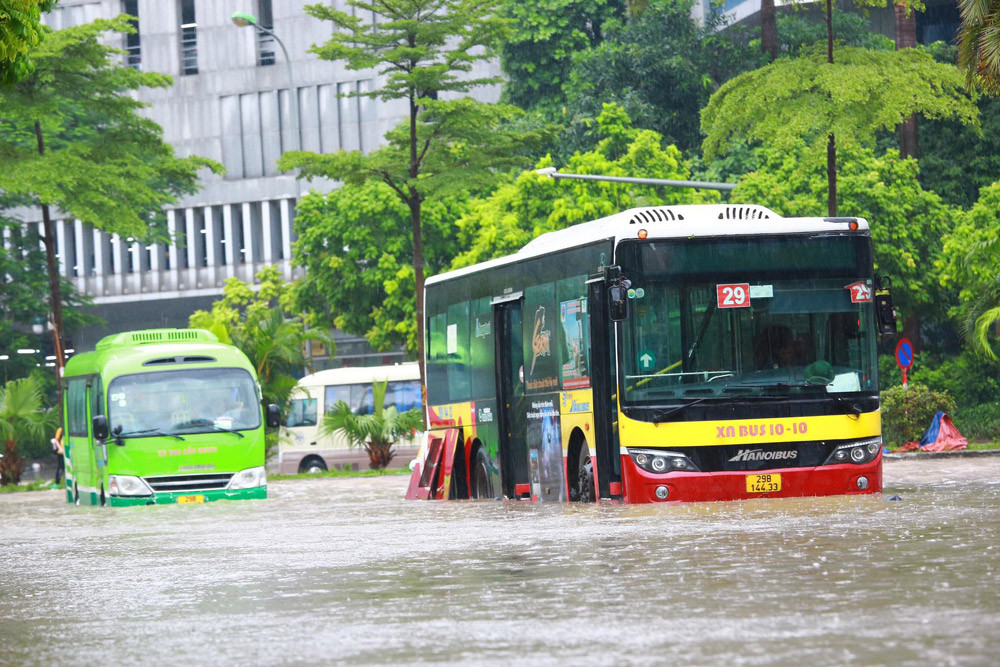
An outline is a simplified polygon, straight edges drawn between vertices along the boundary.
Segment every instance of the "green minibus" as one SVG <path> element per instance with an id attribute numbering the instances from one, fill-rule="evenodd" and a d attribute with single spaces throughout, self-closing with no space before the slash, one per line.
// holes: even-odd
<path id="1" fill-rule="evenodd" d="M 156 329 L 121 333 L 100 339 L 93 352 L 78 354 L 67 362 L 62 378 L 67 501 L 79 504 L 123 506 L 202 502 L 224 499 L 266 498 L 264 424 L 276 427 L 281 419 L 277 406 L 269 405 L 265 413 L 254 367 L 239 349 L 220 342 L 212 332 L 195 329 Z"/>

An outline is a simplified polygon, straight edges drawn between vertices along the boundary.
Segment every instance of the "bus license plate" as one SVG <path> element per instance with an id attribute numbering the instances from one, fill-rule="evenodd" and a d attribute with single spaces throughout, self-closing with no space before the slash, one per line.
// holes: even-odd
<path id="1" fill-rule="evenodd" d="M 746 488 L 748 493 L 766 493 L 777 492 L 781 490 L 781 474 L 752 474 L 746 476 Z"/>
<path id="2" fill-rule="evenodd" d="M 177 504 L 201 503 L 205 503 L 205 497 L 202 495 L 186 495 L 182 496 L 178 496 L 176 500 Z M 749 488 L 749 482 L 748 485 Z"/>

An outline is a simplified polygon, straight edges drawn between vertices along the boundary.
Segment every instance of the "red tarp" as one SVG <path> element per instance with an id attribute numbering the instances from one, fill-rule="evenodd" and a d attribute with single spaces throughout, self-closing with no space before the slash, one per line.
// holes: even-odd
<path id="1" fill-rule="evenodd" d="M 912 451 L 917 450 L 931 452 L 953 451 L 967 449 L 968 441 L 957 429 L 949 416 L 943 412 L 937 412 L 919 442 L 908 442 L 897 451 Z"/>

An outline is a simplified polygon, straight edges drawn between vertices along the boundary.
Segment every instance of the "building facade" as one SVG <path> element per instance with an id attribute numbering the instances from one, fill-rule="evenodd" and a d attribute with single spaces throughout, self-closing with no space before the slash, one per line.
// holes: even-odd
<path id="1" fill-rule="evenodd" d="M 102 335 L 133 328 L 186 326 L 189 314 L 217 299 L 226 278 L 237 277 L 250 283 L 262 265 L 276 265 L 289 281 L 300 271 L 291 265 L 296 200 L 311 188 L 328 191 L 333 183 L 305 182 L 277 170 L 276 162 L 283 152 L 298 149 L 327 153 L 342 149 L 368 151 L 377 147 L 387 131 L 405 118 L 406 104 L 356 96 L 379 88 L 376 70 L 352 71 L 341 63 L 321 60 L 308 49 L 329 39 L 332 25 L 305 14 L 306 0 L 63 0 L 45 21 L 57 29 L 126 13 L 136 18 L 137 34 L 109 38 L 125 52 L 124 61 L 133 68 L 170 74 L 175 80 L 170 88 L 141 90 L 137 96 L 150 105 L 146 114 L 163 128 L 165 138 L 180 156 L 201 155 L 224 164 L 225 176 L 203 173 L 201 190 L 166 211 L 169 243 L 146 245 L 133 238 L 106 234 L 71 218 L 56 221 L 60 271 L 94 302 L 94 311 L 107 325 L 87 328 L 73 336 L 76 350 L 90 349 Z M 335 364 L 385 363 L 402 360 L 402 352 L 373 353 L 363 339 L 336 332 L 339 350 Z M 274 38 L 251 26 L 239 27 L 231 18 L 235 11 L 250 13 L 281 39 L 292 67 Z M 499 96 L 499 86 L 476 90 L 476 98 L 494 102 Z M 470 76 L 497 75 L 499 62 L 486 62 Z M 26 211 L 21 216 L 29 226 L 41 224 L 38 211 Z M 351 12 L 342 0 L 333 0 L 334 7 Z"/>

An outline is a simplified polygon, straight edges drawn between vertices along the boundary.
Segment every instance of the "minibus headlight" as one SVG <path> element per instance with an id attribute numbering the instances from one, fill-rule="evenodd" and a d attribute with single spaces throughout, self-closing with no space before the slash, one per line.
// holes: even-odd
<path id="1" fill-rule="evenodd" d="M 838 446 L 830 455 L 825 462 L 825 464 L 845 463 L 849 461 L 856 464 L 861 464 L 870 462 L 876 457 L 882 446 L 882 439 L 877 437 L 846 443 Z"/>
<path id="2" fill-rule="evenodd" d="M 149 496 L 153 495 L 153 491 L 141 477 L 120 475 L 109 475 L 108 482 L 108 492 L 110 496 L 119 497 Z"/>
<path id="3" fill-rule="evenodd" d="M 636 450 L 629 450 L 629 454 L 638 467 L 648 472 L 663 474 L 675 471 L 699 471 L 698 467 L 683 453 L 670 451 Z"/>
<path id="4" fill-rule="evenodd" d="M 235 474 L 232 478 L 227 487 L 230 490 L 245 489 L 258 487 L 266 485 L 266 472 L 264 466 L 260 466 L 243 470 Z"/>

